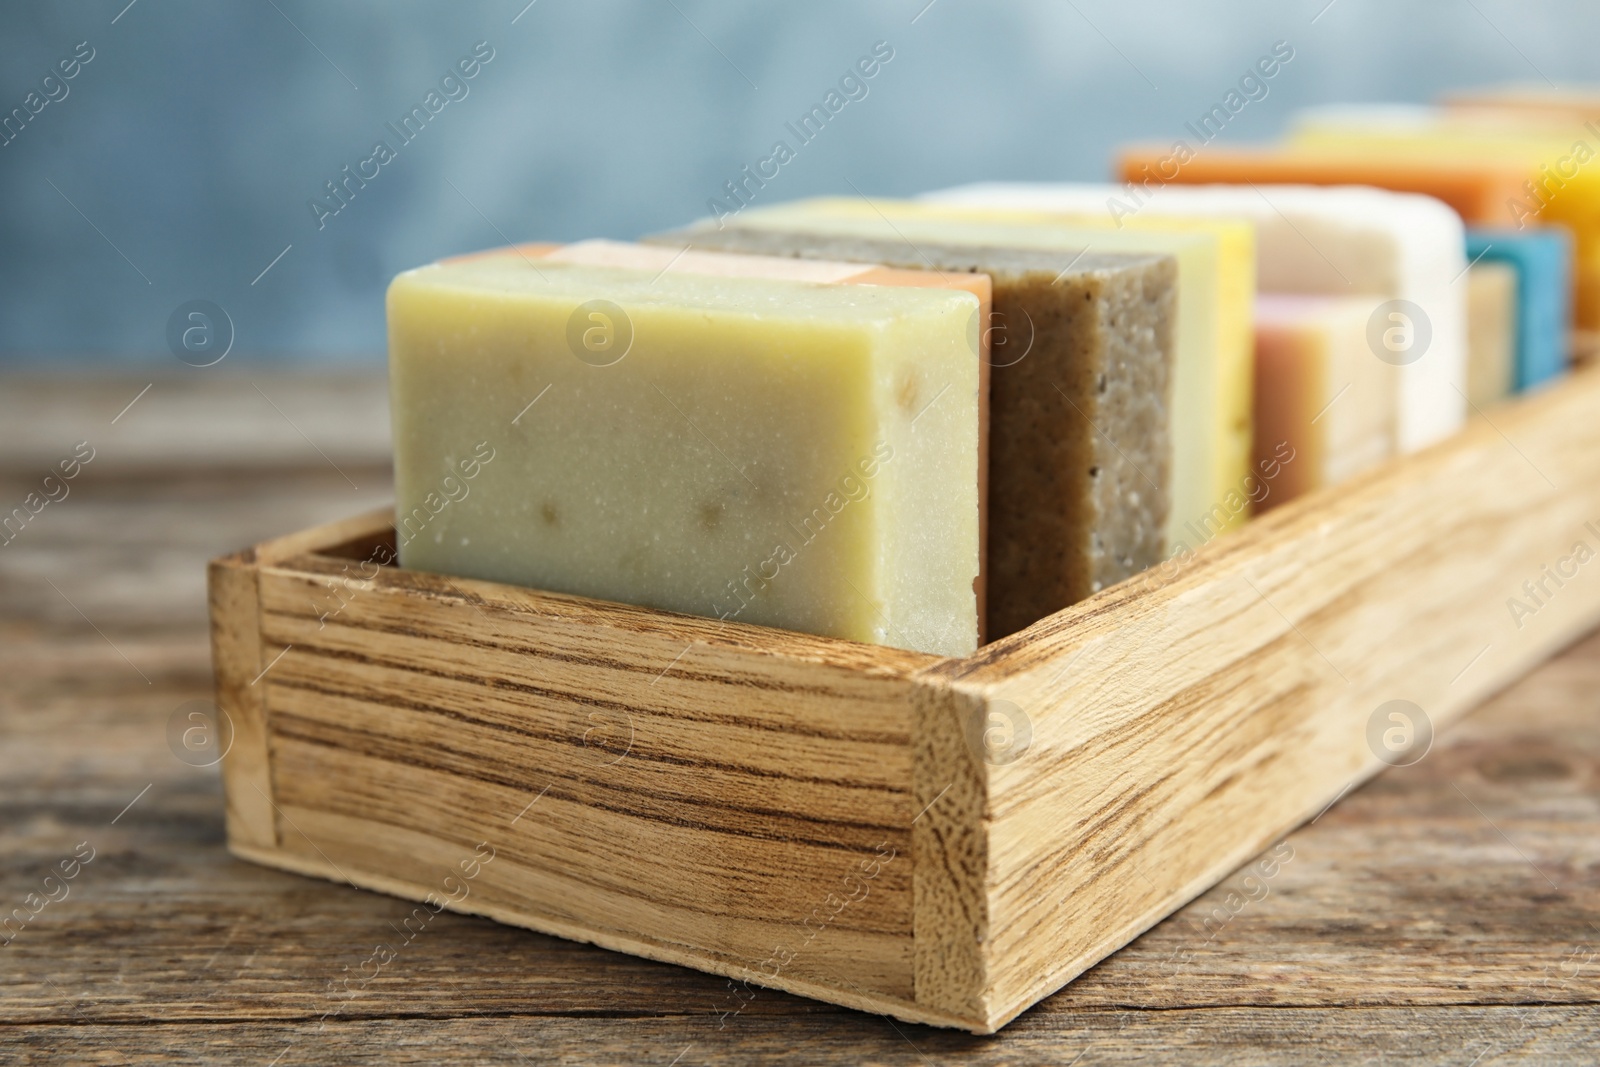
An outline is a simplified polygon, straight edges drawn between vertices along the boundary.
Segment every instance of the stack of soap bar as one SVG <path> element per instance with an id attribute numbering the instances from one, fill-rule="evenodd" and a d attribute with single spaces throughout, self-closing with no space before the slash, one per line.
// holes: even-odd
<path id="1" fill-rule="evenodd" d="M 1136 148 L 1124 154 L 1123 169 L 1130 180 L 1142 180 L 1154 171 L 1170 182 L 1289 181 L 1322 184 L 1363 184 L 1436 196 L 1450 205 L 1471 225 L 1485 227 L 1566 226 L 1574 236 L 1575 320 L 1591 341 L 1600 328 L 1600 173 L 1585 165 L 1600 149 L 1600 130 L 1592 134 L 1571 115 L 1564 120 L 1533 112 L 1516 115 L 1482 109 L 1432 109 L 1390 104 L 1310 109 L 1298 116 L 1290 142 L 1276 148 L 1208 151 L 1172 172 L 1159 170 L 1163 150 Z"/>
<path id="2" fill-rule="evenodd" d="M 1203 219 L 1188 224 L 1118 228 L 1100 224 L 1077 225 L 1024 213 L 974 212 L 908 202 L 819 199 L 745 211 L 735 219 L 723 219 L 723 226 L 878 239 L 905 261 L 927 265 L 919 251 L 925 242 L 1063 254 L 1068 265 L 1084 254 L 1157 254 L 1174 256 L 1179 284 L 1172 322 L 1171 411 L 1171 493 L 1166 540 L 1169 552 L 1178 548 L 1177 528 L 1204 519 L 1215 533 L 1244 521 L 1246 513 L 1216 506 L 1236 496 L 1248 463 L 1254 262 L 1254 243 L 1250 225 Z M 1025 342 L 1028 319 L 997 317 L 997 364 L 1016 362 L 998 342 L 1004 337 L 1014 353 Z M 1001 372 L 1013 379 L 1010 389 L 1032 395 L 1028 369 Z"/>
<path id="3" fill-rule="evenodd" d="M 1557 378 L 1566 372 L 1569 346 L 1571 273 L 1571 240 L 1567 230 L 1558 227 L 1524 230 L 1468 230 L 1466 256 L 1477 264 L 1502 263 L 1517 272 L 1516 344 L 1514 388 L 1522 392 Z"/>
<path id="4" fill-rule="evenodd" d="M 1006 635 L 1161 560 L 1168 491 L 1168 379 L 1175 264 L 1167 257 L 1099 254 L 1024 245 L 1004 231 L 900 219 L 891 229 L 880 217 L 834 220 L 788 209 L 742 213 L 736 226 L 704 225 L 654 238 L 665 246 L 729 249 L 807 257 L 869 260 L 941 274 L 981 271 L 993 278 L 995 318 L 1005 333 L 990 332 L 993 362 L 988 575 L 991 637 Z"/>
<path id="5" fill-rule="evenodd" d="M 1395 400 L 1398 384 L 1396 368 L 1372 358 L 1366 335 L 1371 303 L 1359 298 L 1262 294 L 1257 304 L 1255 465 L 1260 474 L 1258 509 L 1266 510 L 1318 488 L 1334 485 L 1391 457 L 1395 444 Z"/>
<path id="6" fill-rule="evenodd" d="M 1308 295 L 1367 296 L 1377 337 L 1412 337 L 1411 352 L 1385 350 L 1382 357 L 1404 365 L 1396 418 L 1399 448 L 1408 453 L 1455 433 L 1466 417 L 1466 286 L 1455 284 L 1466 267 L 1463 226 L 1457 214 L 1435 199 L 1368 188 L 1326 188 L 1311 186 L 1161 186 L 1142 191 L 1111 185 L 994 183 L 964 187 L 928 195 L 934 202 L 1042 211 L 1159 214 L 1250 219 L 1257 225 L 1258 276 L 1262 291 Z M 1211 147 L 1181 170 L 1186 181 L 1192 168 L 1221 152 Z M 1427 328 L 1413 314 L 1389 303 L 1400 299 L 1421 309 Z M 1399 324 L 1402 334 L 1385 334 L 1390 324 Z M 1426 350 L 1416 340 L 1428 334 Z"/>
<path id="7" fill-rule="evenodd" d="M 1469 360 L 1466 391 L 1470 404 L 1479 409 L 1498 402 L 1510 394 L 1514 389 L 1517 324 L 1517 273 L 1507 264 L 1496 262 L 1480 262 L 1470 267 L 1466 279 L 1468 288 Z"/>
<path id="8" fill-rule="evenodd" d="M 1252 313 L 1257 283 L 1254 225 L 1241 220 L 1160 216 L 1111 219 L 1103 214 L 1040 213 L 918 203 L 886 208 L 898 219 L 913 211 L 940 217 L 1023 227 L 1031 242 L 1044 232 L 1093 248 L 1132 246 L 1172 253 L 1178 260 L 1179 285 L 1172 385 L 1173 492 L 1168 527 L 1169 553 L 1194 542 L 1195 531 L 1202 527 L 1216 534 L 1243 523 L 1250 509 L 1234 509 L 1250 469 L 1254 335 Z M 864 205 L 848 200 L 843 206 L 860 211 Z M 1203 245 L 1194 241 L 1196 235 L 1209 239 Z"/>
<path id="9" fill-rule="evenodd" d="M 1480 211 L 1462 210 L 1463 219 L 1476 226 L 1524 229 L 1552 225 L 1567 226 L 1574 238 L 1574 283 L 1576 324 L 1590 335 L 1600 330 L 1600 171 L 1592 163 L 1600 148 L 1600 126 L 1593 130 L 1572 118 L 1376 105 L 1313 109 L 1298 115 L 1289 151 L 1316 159 L 1336 158 L 1379 170 L 1395 166 L 1422 167 L 1448 174 L 1471 168 L 1485 177 L 1509 174 L 1517 185 Z"/>
<path id="10" fill-rule="evenodd" d="M 847 284 L 863 274 L 859 264 L 822 265 L 799 281 L 792 262 L 693 274 L 656 250 L 639 250 L 654 269 L 587 265 L 512 250 L 412 270 L 394 279 L 388 294 L 392 419 L 396 447 L 397 537 L 403 566 L 950 655 L 969 653 L 979 644 L 980 297 L 920 274 L 923 285 Z"/>

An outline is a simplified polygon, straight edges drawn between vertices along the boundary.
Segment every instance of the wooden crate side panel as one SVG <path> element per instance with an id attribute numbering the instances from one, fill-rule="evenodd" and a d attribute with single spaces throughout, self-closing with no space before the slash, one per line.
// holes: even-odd
<path id="1" fill-rule="evenodd" d="M 816 983 L 909 1002 L 913 994 L 911 864 L 880 862 L 884 854 L 910 854 L 912 667 L 930 659 L 889 653 L 868 670 L 827 662 L 806 639 L 796 642 L 807 658 L 750 650 L 706 622 L 653 614 L 647 623 L 626 625 L 637 612 L 461 581 L 439 596 L 430 577 L 389 570 L 341 587 L 340 609 L 329 615 L 327 582 L 343 568 L 328 560 L 297 558 L 262 571 L 262 626 L 267 647 L 293 647 L 266 675 L 281 848 L 306 860 L 432 890 L 482 843 L 496 853 L 472 884 L 479 899 L 535 928 L 657 943 L 762 984 Z"/>
<path id="2" fill-rule="evenodd" d="M 1377 756 L 1385 730 L 1403 724 L 1378 710 L 1391 699 L 1415 703 L 1435 730 L 1600 621 L 1600 567 L 1574 564 L 1580 542 L 1600 552 L 1600 379 L 1590 372 L 1545 395 L 1498 411 L 1453 440 L 1335 492 L 1296 503 L 1198 554 L 1177 572 L 1118 588 L 959 663 L 929 669 L 1011 717 L 1020 709 L 1032 732 L 1029 750 L 1015 762 L 986 768 L 992 819 L 987 876 L 991 1021 L 1001 1023 L 1120 946 L 1385 764 Z M 1563 558 L 1572 575 L 1531 614 L 1513 613 L 1507 601 Z"/>
<path id="3" fill-rule="evenodd" d="M 518 901 L 506 907 L 486 900 L 483 893 L 474 894 L 468 882 L 465 894 L 457 887 L 458 900 L 446 903 L 449 910 L 480 916 L 612 950 L 723 975 L 733 980 L 728 998 L 707 1006 L 707 1014 L 727 1026 L 735 1025 L 733 1018 L 725 1018 L 719 1013 L 733 1010 L 737 996 L 746 996 L 748 969 L 744 963 L 729 963 L 674 943 L 657 941 L 636 934 L 607 932 L 563 924 L 546 916 L 534 916 L 522 909 Z M 247 845 L 230 843 L 230 849 L 242 858 L 268 866 L 356 886 L 427 904 L 430 911 L 438 904 L 435 889 L 374 871 L 337 869 L 321 857 L 274 849 L 257 849 Z M 890 1014 L 907 1021 L 954 1028 L 971 1028 L 967 1020 L 945 1016 L 912 1003 L 869 993 L 837 981 L 825 984 L 783 972 L 759 984 L 859 1010 Z"/>
<path id="4" fill-rule="evenodd" d="M 986 945 L 989 935 L 989 901 L 985 880 L 988 863 L 989 834 L 987 784 L 969 743 L 969 729 L 984 702 L 940 683 L 924 683 L 918 693 L 913 744 L 916 811 L 912 818 L 915 915 L 915 984 L 917 1004 L 963 1020 L 964 1027 L 984 1032 L 989 1017 Z"/>
<path id="5" fill-rule="evenodd" d="M 275 847 L 277 840 L 272 804 L 264 685 L 256 683 L 262 666 L 256 566 L 252 552 L 247 551 L 212 561 L 208 568 L 208 591 L 216 704 L 230 726 L 231 740 L 222 758 L 226 828 L 230 839 L 265 848 Z"/>

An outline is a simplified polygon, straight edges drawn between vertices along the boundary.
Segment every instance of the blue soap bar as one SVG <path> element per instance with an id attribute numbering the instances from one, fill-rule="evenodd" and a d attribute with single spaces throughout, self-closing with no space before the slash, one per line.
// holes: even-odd
<path id="1" fill-rule="evenodd" d="M 1515 391 L 1523 392 L 1566 373 L 1568 337 L 1571 322 L 1572 238 L 1564 227 L 1554 226 L 1528 230 L 1468 229 L 1466 239 L 1468 261 L 1499 261 L 1513 266 L 1518 279 L 1517 338 L 1515 358 Z"/>

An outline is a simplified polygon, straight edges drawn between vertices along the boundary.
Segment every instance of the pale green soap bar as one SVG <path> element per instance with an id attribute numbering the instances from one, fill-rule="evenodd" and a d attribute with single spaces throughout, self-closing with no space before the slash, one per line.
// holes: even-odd
<path id="1" fill-rule="evenodd" d="M 823 284 L 570 265 L 509 255 L 432 265 L 402 274 L 389 286 L 388 312 L 399 553 L 406 567 L 949 655 L 976 648 L 979 559 L 979 363 L 976 352 L 977 298 L 968 292 L 932 288 Z"/>

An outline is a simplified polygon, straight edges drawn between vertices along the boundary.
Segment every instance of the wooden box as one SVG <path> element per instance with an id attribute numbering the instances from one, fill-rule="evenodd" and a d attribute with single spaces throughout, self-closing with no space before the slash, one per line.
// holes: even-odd
<path id="1" fill-rule="evenodd" d="M 230 849 L 251 860 L 733 977 L 724 1010 L 737 1012 L 750 982 L 920 1022 L 990 1033 L 1179 907 L 1378 769 L 1423 754 L 1430 732 L 1600 621 L 1600 428 L 1600 372 L 1581 372 L 1553 390 L 1492 410 L 1446 443 L 1275 511 L 1237 532 L 958 660 L 383 567 L 391 516 L 377 513 L 276 540 L 212 563 L 210 578 L 218 701 L 234 728 L 224 765 Z"/>

